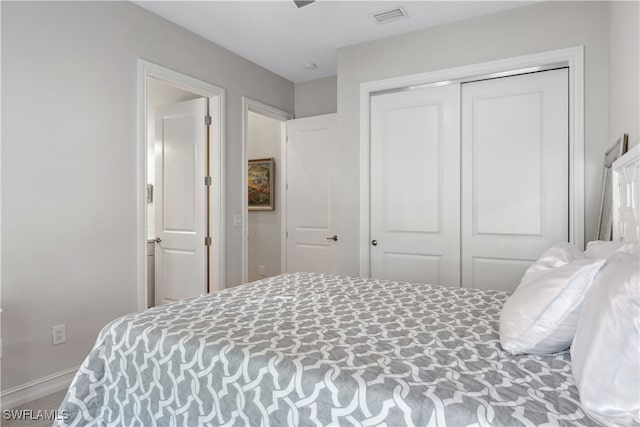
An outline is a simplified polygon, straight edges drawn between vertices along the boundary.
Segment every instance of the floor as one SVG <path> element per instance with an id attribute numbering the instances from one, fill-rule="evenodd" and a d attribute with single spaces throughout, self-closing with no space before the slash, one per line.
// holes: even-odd
<path id="1" fill-rule="evenodd" d="M 66 389 L 61 391 L 54 393 L 12 409 L 8 411 L 3 411 L 1 423 L 2 427 L 30 427 L 51 426 L 54 420 L 48 419 L 43 419 L 45 416 L 38 417 L 39 410 L 41 415 L 45 411 L 49 412 L 58 409 L 66 393 Z M 23 419 L 6 419 L 11 418 L 11 414 L 16 414 L 21 413 Z"/>

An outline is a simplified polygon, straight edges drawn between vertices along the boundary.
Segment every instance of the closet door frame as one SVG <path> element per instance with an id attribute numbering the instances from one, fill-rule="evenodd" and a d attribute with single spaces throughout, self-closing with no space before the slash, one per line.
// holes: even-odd
<path id="1" fill-rule="evenodd" d="M 362 83 L 360 87 L 360 218 L 359 241 L 360 257 L 359 276 L 370 277 L 370 260 L 371 250 L 370 243 L 370 130 L 371 96 L 376 93 L 387 91 L 409 90 L 416 86 L 424 87 L 466 82 L 481 79 L 509 76 L 547 69 L 568 67 L 569 81 L 569 241 L 581 248 L 584 247 L 584 46 L 574 47 L 464 66 L 393 78 Z"/>

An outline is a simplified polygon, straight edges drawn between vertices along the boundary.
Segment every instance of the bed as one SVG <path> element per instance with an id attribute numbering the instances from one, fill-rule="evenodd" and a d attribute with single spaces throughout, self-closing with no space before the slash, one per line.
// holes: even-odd
<path id="1" fill-rule="evenodd" d="M 639 365 L 636 358 L 639 340 L 640 297 L 637 293 L 640 222 L 640 147 L 636 146 L 614 164 L 614 239 L 633 241 L 633 253 L 620 253 L 626 242 L 596 242 L 584 252 L 599 252 L 607 261 L 594 292 L 586 296 L 571 348 L 549 354 L 512 355 L 503 350 L 499 327 L 529 273 L 512 296 L 502 292 L 309 273 L 286 274 L 121 317 L 105 327 L 74 379 L 61 406 L 57 426 L 136 426 L 265 425 L 279 426 L 370 425 L 487 425 L 506 426 L 557 425 L 596 426 L 598 422 L 636 425 L 640 420 Z M 576 260 L 587 268 L 604 264 L 605 260 Z"/>
<path id="2" fill-rule="evenodd" d="M 572 376 L 568 350 L 549 356 L 511 356 L 500 349 L 497 318 L 507 293 L 307 273 L 283 275 L 126 316 L 105 327 L 76 377 L 60 409 L 68 412 L 69 417 L 58 425 L 322 425 L 541 425 L 595 425 L 582 410 Z"/>

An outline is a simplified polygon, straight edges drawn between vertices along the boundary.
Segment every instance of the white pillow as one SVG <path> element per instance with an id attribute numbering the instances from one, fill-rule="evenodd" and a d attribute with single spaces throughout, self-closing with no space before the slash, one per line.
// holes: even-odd
<path id="1" fill-rule="evenodd" d="M 585 298 L 576 333 L 571 349 L 573 373 L 583 408 L 588 415 L 606 425 L 636 425 L 640 423 L 640 271 L 638 255 L 619 253 L 609 259 L 608 264 L 596 278 Z"/>
<path id="2" fill-rule="evenodd" d="M 504 304 L 500 317 L 500 341 L 503 349 L 513 354 L 546 354 L 560 351 L 569 347 L 574 336 L 584 296 L 594 277 L 606 261 L 587 259 L 576 246 L 566 243 L 556 245 L 548 250 L 526 271 L 520 284 Z"/>
<path id="3" fill-rule="evenodd" d="M 640 244 L 636 241 L 625 241 L 627 242 L 619 241 L 592 241 L 587 243 L 586 249 L 584 253 L 586 257 L 596 259 L 605 259 L 610 257 L 619 252 L 638 255 L 640 254 Z"/>

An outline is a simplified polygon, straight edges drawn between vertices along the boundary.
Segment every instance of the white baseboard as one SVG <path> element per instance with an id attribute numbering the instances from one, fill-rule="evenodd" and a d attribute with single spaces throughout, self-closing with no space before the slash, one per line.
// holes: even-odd
<path id="1" fill-rule="evenodd" d="M 75 375 L 79 368 L 78 366 L 23 384 L 4 391 L 0 395 L 1 409 L 4 410 L 14 408 L 41 398 L 48 395 L 68 388 Z"/>

